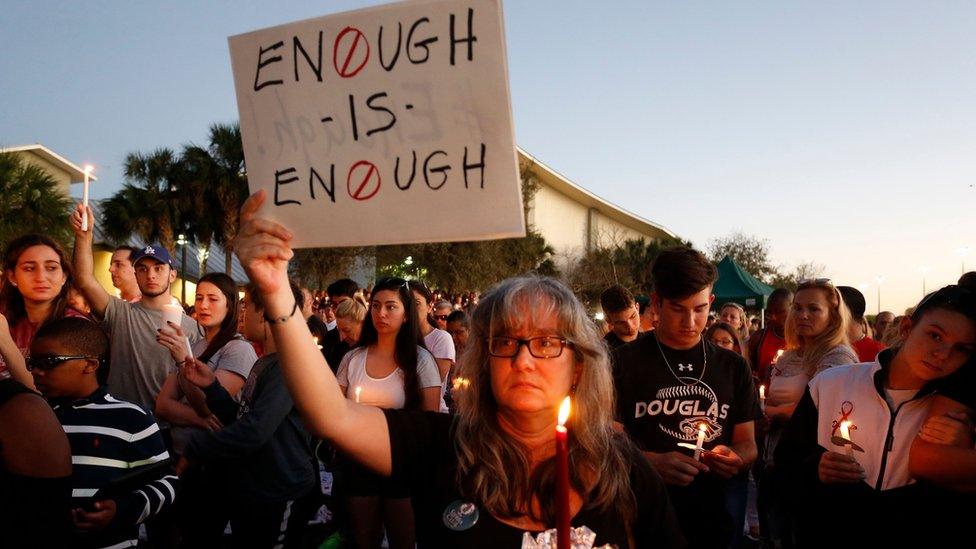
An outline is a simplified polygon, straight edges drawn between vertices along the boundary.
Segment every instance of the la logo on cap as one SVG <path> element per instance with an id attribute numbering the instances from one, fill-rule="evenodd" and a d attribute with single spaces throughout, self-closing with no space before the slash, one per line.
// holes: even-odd
<path id="1" fill-rule="evenodd" d="M 147 246 L 144 250 L 144 254 L 155 254 L 155 250 L 150 246 Z"/>

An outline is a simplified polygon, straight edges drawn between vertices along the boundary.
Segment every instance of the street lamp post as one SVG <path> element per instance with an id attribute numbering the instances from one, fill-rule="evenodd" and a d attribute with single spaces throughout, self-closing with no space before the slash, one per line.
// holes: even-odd
<path id="1" fill-rule="evenodd" d="M 877 299 L 878 315 L 881 311 L 881 284 L 885 278 L 879 274 L 876 278 L 877 282 Z"/>
<path id="2" fill-rule="evenodd" d="M 178 234 L 177 245 L 182 247 L 181 256 L 180 272 L 181 280 L 181 298 L 182 304 L 186 305 L 186 275 L 187 277 L 186 268 L 187 240 L 184 234 Z"/>

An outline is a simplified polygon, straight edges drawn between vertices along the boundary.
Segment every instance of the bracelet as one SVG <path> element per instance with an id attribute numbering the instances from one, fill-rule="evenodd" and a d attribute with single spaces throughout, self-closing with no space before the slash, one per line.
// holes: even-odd
<path id="1" fill-rule="evenodd" d="M 293 309 L 289 315 L 273 318 L 269 317 L 266 311 L 264 312 L 263 316 L 266 321 L 270 324 L 282 324 L 295 315 L 298 309 L 298 304 L 296 299 Z"/>

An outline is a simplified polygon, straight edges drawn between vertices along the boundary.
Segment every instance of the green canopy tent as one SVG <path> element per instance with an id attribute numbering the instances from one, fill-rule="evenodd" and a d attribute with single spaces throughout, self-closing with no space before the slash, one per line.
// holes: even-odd
<path id="1" fill-rule="evenodd" d="M 768 297 L 773 290 L 771 286 L 764 284 L 742 268 L 730 256 L 726 256 L 717 264 L 718 278 L 712 291 L 715 296 L 714 306 L 718 308 L 725 303 L 734 302 L 746 307 L 757 307 L 762 310 L 761 321 L 764 327 L 764 311 L 766 307 Z"/>

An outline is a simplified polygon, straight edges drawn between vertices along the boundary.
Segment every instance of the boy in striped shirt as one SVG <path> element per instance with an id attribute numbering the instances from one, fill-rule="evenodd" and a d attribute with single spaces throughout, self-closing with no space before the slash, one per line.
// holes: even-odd
<path id="1" fill-rule="evenodd" d="M 138 525 L 174 502 L 178 479 L 173 474 L 161 473 L 130 492 L 99 501 L 93 501 L 96 492 L 118 477 L 169 459 L 158 425 L 151 414 L 134 404 L 116 399 L 107 392 L 105 385 L 108 375 L 109 339 L 98 325 L 82 318 L 65 318 L 48 323 L 39 329 L 32 343 L 28 365 L 37 388 L 50 402 L 67 435 L 72 453 L 72 519 L 75 529 L 75 545 L 87 547 L 135 547 L 138 542 Z"/>

